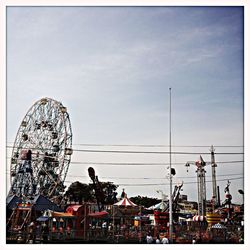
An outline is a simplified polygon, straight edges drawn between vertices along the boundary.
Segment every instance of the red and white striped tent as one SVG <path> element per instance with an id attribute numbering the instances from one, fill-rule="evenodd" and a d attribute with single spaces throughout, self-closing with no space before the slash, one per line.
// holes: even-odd
<path id="1" fill-rule="evenodd" d="M 136 207 L 138 206 L 126 197 L 123 198 L 123 199 L 114 204 L 114 206 L 129 207 Z"/>

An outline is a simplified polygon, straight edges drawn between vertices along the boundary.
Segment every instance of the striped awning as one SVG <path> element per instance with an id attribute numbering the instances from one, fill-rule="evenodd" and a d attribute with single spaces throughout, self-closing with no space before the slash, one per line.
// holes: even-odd
<path id="1" fill-rule="evenodd" d="M 204 216 L 195 215 L 193 218 L 193 221 L 200 221 L 198 222 L 206 221 L 206 217 Z"/>

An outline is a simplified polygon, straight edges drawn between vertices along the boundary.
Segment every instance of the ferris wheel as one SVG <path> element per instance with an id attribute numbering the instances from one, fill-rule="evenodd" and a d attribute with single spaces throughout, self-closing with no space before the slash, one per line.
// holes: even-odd
<path id="1" fill-rule="evenodd" d="M 72 148 L 72 130 L 68 112 L 66 107 L 65 107 L 59 102 L 50 98 L 42 98 L 33 105 L 28 111 L 22 121 L 17 133 L 12 152 L 10 168 L 10 179 L 11 185 L 10 194 L 20 196 L 32 197 L 36 195 L 41 194 L 49 198 L 55 197 L 63 193 L 65 187 L 64 184 L 73 151 Z"/>

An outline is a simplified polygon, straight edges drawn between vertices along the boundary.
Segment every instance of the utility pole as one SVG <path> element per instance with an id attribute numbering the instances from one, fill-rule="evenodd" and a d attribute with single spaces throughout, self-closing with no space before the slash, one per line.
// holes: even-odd
<path id="1" fill-rule="evenodd" d="M 169 116 L 170 114 L 169 121 L 169 165 L 170 163 L 169 170 L 169 177 L 170 181 L 169 194 L 169 240 L 171 244 L 173 239 L 173 237 L 172 239 L 173 227 L 173 222 L 172 205 L 172 171 L 171 164 L 172 166 L 171 157 L 171 88 L 169 88 L 170 103 L 169 110 Z"/>
<path id="2" fill-rule="evenodd" d="M 211 155 L 211 160 L 212 176 L 212 183 L 213 193 L 213 197 L 215 201 L 215 206 L 219 206 L 217 205 L 219 204 L 217 191 L 216 176 L 216 170 L 217 164 L 215 162 L 214 150 L 215 151 L 213 144 L 210 149 Z"/>

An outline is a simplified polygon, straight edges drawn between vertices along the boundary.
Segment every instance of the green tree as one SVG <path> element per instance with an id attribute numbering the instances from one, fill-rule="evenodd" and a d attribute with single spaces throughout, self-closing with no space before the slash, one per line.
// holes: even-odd
<path id="1" fill-rule="evenodd" d="M 116 185 L 111 182 L 99 182 L 99 185 L 94 185 L 93 183 L 89 184 L 82 183 L 78 181 L 76 181 L 71 184 L 68 188 L 65 194 L 66 197 L 68 197 L 70 201 L 81 202 L 96 202 L 98 196 L 99 201 L 103 204 L 112 204 L 117 201 L 116 197 L 117 193 L 116 190 L 118 187 L 118 185 Z"/>
<path id="2" fill-rule="evenodd" d="M 111 182 L 99 182 L 99 185 L 95 185 L 97 186 L 96 188 L 94 184 L 89 184 L 90 187 L 98 197 L 99 201 L 103 204 L 112 204 L 117 201 L 116 194 L 117 196 L 117 192 L 116 191 L 118 187 L 118 185 L 116 185 Z"/>
<path id="3" fill-rule="evenodd" d="M 145 196 L 146 197 L 142 196 L 139 195 L 135 197 L 131 197 L 130 200 L 139 206 L 145 206 L 143 207 L 147 208 L 151 206 L 155 205 L 160 202 L 162 201 L 156 198 L 152 198 Z"/>
<path id="4" fill-rule="evenodd" d="M 94 195 L 93 197 L 93 192 L 90 186 L 87 184 L 82 183 L 78 181 L 74 182 L 68 187 L 68 188 L 65 194 L 65 196 L 69 198 L 70 201 L 80 202 L 90 202 L 95 200 Z"/>

